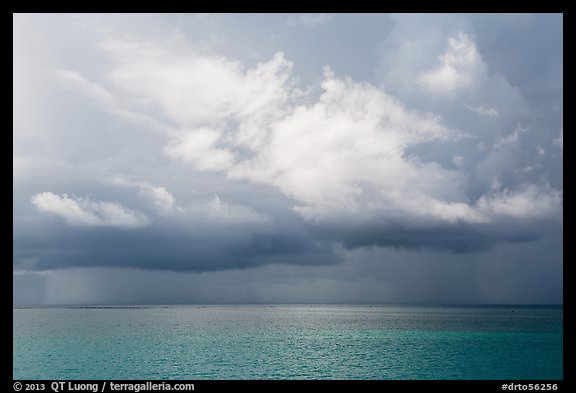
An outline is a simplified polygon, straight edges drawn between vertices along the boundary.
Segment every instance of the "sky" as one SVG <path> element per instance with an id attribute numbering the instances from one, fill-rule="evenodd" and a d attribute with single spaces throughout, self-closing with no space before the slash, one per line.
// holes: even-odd
<path id="1" fill-rule="evenodd" d="M 562 304 L 563 297 L 563 15 L 555 14 L 13 14 L 13 304 L 320 303 Z"/>

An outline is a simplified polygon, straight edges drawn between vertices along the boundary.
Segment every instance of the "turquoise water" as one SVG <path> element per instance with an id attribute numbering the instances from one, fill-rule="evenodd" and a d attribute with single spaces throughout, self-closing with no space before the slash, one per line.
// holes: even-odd
<path id="1" fill-rule="evenodd" d="M 394 379 L 562 379 L 562 307 L 465 307 L 308 305 L 174 306 L 29 308 L 13 309 L 13 378 L 18 379 Z"/>

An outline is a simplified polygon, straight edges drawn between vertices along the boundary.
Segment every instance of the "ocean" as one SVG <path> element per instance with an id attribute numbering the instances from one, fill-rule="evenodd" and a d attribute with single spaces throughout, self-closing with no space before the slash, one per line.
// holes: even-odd
<path id="1" fill-rule="evenodd" d="M 471 306 L 323 305 L 191 305 L 187 306 L 107 306 L 13 308 L 13 379 L 181 379 L 185 380 L 218 379 L 287 379 L 470 380 L 536 380 L 563 379 L 562 306 Z"/>

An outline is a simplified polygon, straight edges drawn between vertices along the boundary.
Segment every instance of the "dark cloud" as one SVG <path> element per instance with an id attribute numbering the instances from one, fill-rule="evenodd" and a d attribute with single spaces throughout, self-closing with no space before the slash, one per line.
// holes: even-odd
<path id="1" fill-rule="evenodd" d="M 77 267 L 91 267 L 102 266 L 195 272 L 250 268 L 272 263 L 282 263 L 300 265 L 319 265 L 336 263 L 338 258 L 327 243 L 316 239 L 308 234 L 308 230 L 304 226 L 295 227 L 288 223 L 271 225 L 266 223 L 257 225 L 233 224 L 218 226 L 204 222 L 196 222 L 184 220 L 168 220 L 149 226 L 134 229 L 99 227 L 74 227 L 65 225 L 57 219 L 40 220 L 25 228 L 18 227 L 14 234 L 14 258 L 17 265 L 31 259 L 35 260 L 33 269 L 44 270 Z"/>
<path id="2" fill-rule="evenodd" d="M 461 254 L 482 251 L 488 251 L 501 242 L 517 243 L 534 241 L 540 239 L 546 231 L 542 227 L 536 228 L 531 225 L 524 225 L 499 223 L 499 225 L 483 224 L 473 226 L 466 224 L 457 224 L 450 226 L 438 226 L 427 228 L 409 228 L 401 224 L 375 224 L 358 227 L 352 226 L 336 226 L 323 228 L 323 231 L 319 231 L 319 236 L 341 243 L 347 248 L 352 249 L 366 247 L 390 247 L 398 249 L 425 250 L 431 250 L 451 252 Z M 548 231 L 555 232 L 554 225 L 550 226 L 550 223 L 544 223 L 549 227 Z"/>

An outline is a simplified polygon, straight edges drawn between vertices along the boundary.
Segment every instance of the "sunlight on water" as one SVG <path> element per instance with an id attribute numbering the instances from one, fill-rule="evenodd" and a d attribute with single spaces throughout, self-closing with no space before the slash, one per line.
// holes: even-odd
<path id="1" fill-rule="evenodd" d="M 50 308 L 14 309 L 13 362 L 15 379 L 562 379 L 562 307 L 430 307 L 408 306 L 328 306 L 312 305 L 251 306 L 183 306 Z"/>

